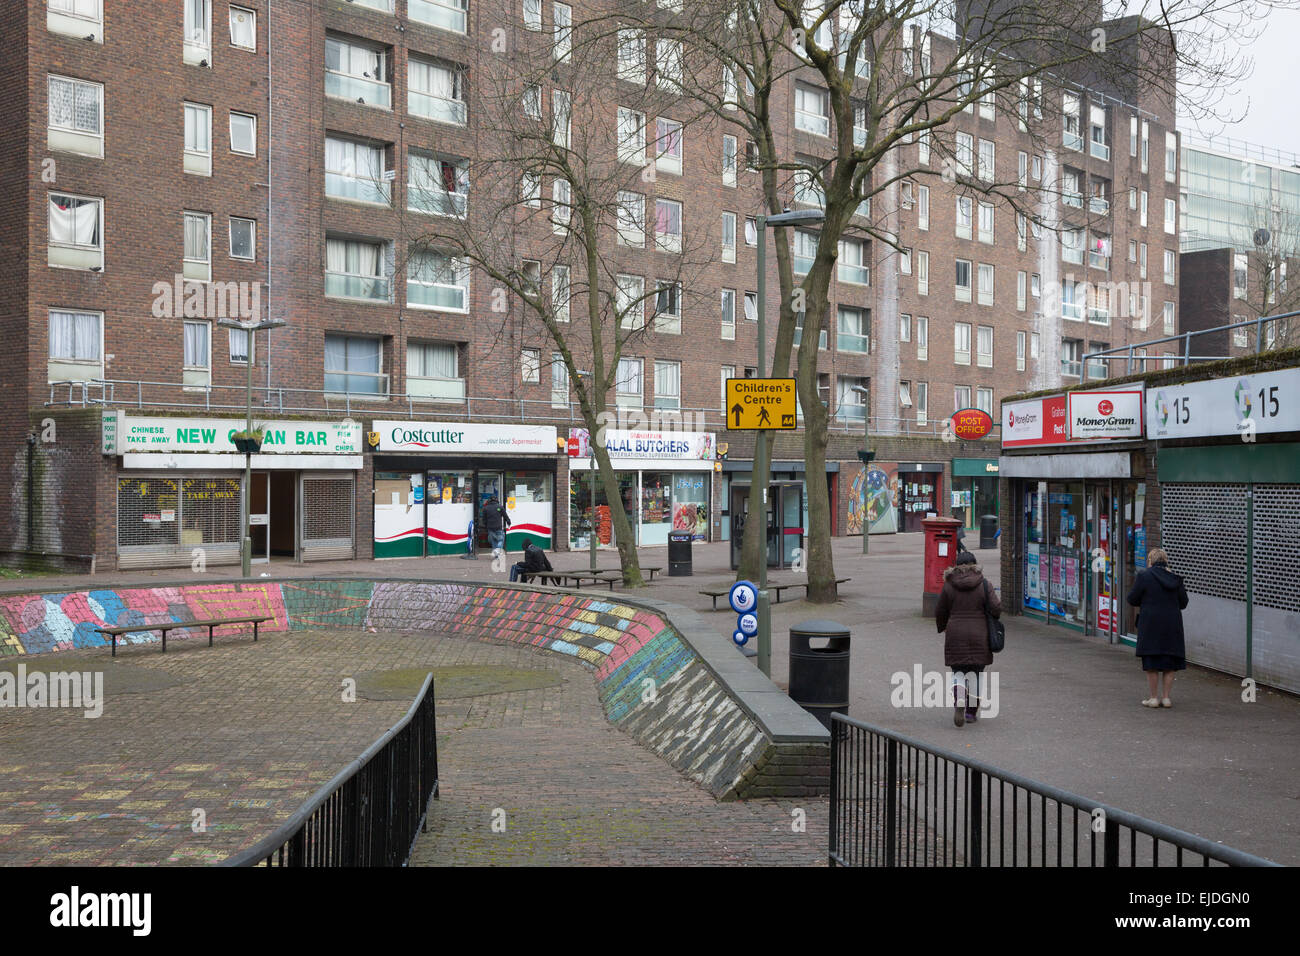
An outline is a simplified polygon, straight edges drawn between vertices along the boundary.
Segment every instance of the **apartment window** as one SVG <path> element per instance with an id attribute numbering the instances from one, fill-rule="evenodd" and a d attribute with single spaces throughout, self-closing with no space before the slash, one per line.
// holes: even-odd
<path id="1" fill-rule="evenodd" d="M 541 356 L 540 349 L 526 347 L 521 349 L 521 382 L 525 384 L 540 383 L 540 368 Z"/>
<path id="2" fill-rule="evenodd" d="M 971 324 L 958 322 L 954 324 L 954 363 L 960 365 L 971 365 Z"/>
<path id="3" fill-rule="evenodd" d="M 571 185 L 567 180 L 555 179 L 552 185 L 552 223 L 553 231 L 558 234 L 563 234 L 567 229 L 571 219 L 572 203 L 572 194 Z"/>
<path id="4" fill-rule="evenodd" d="M 795 88 L 795 128 L 814 134 L 824 136 L 829 136 L 829 98 L 826 91 L 796 83 Z"/>
<path id="5" fill-rule="evenodd" d="M 620 405 L 639 407 L 643 404 L 642 365 L 642 360 L 638 358 L 619 358 L 616 375 L 616 403 Z"/>
<path id="6" fill-rule="evenodd" d="M 1145 228 L 1148 224 L 1148 194 L 1145 189 L 1140 192 L 1140 202 L 1139 206 L 1140 218 L 1140 225 Z"/>
<path id="7" fill-rule="evenodd" d="M 1016 213 L 1017 250 L 1022 252 L 1026 250 L 1027 246 L 1028 223 L 1023 213 Z"/>
<path id="8" fill-rule="evenodd" d="M 1164 250 L 1164 283 L 1171 285 L 1175 284 L 1176 254 L 1171 250 Z"/>
<path id="9" fill-rule="evenodd" d="M 1083 319 L 1084 295 L 1083 291 L 1085 287 L 1082 283 L 1076 284 L 1071 281 L 1062 282 L 1061 293 L 1061 309 L 1063 318 L 1079 321 Z"/>
<path id="10" fill-rule="evenodd" d="M 542 97 L 541 86 L 534 84 L 527 84 L 524 89 L 521 101 L 522 108 L 525 116 L 534 120 L 542 120 Z"/>
<path id="11" fill-rule="evenodd" d="M 995 142 L 980 139 L 979 144 L 979 178 L 986 181 L 993 181 L 995 174 Z"/>
<path id="12" fill-rule="evenodd" d="M 637 111 L 619 107 L 617 115 L 618 156 L 620 161 L 639 165 L 645 163 L 645 146 L 646 128 L 645 115 Z"/>
<path id="13" fill-rule="evenodd" d="M 918 185 L 916 191 L 916 196 L 918 220 L 918 229 L 925 231 L 929 230 L 930 201 L 929 186 Z"/>
<path id="14" fill-rule="evenodd" d="M 928 165 L 930 161 L 930 142 L 931 132 L 928 128 L 919 132 L 917 136 L 918 152 L 918 163 L 922 165 Z"/>
<path id="15" fill-rule="evenodd" d="M 196 104 L 184 103 L 184 116 L 185 139 L 184 148 L 184 172 L 206 176 L 211 175 L 212 163 L 211 130 L 211 107 Z"/>
<path id="16" fill-rule="evenodd" d="M 720 370 L 721 398 L 722 411 L 726 411 L 728 397 L 727 392 L 727 379 L 736 377 L 736 367 L 733 365 L 723 365 Z"/>
<path id="17" fill-rule="evenodd" d="M 656 122 L 656 139 L 655 148 L 657 169 L 672 174 L 682 174 L 683 148 L 682 123 L 660 117 Z"/>
<path id="18" fill-rule="evenodd" d="M 1018 271 L 1017 276 L 1017 311 L 1025 311 L 1027 300 L 1027 274 L 1023 271 Z"/>
<path id="19" fill-rule="evenodd" d="M 354 2 L 359 6 L 387 13 L 393 13 L 392 0 L 349 0 L 349 2 Z"/>
<path id="20" fill-rule="evenodd" d="M 1135 115 L 1130 115 L 1130 157 L 1136 157 L 1138 152 L 1138 117 Z"/>
<path id="21" fill-rule="evenodd" d="M 256 220 L 232 217 L 229 220 L 229 254 L 231 258 L 255 260 L 256 240 Z"/>
<path id="22" fill-rule="evenodd" d="M 730 66 L 722 66 L 722 104 L 725 109 L 734 110 L 738 108 L 739 93 L 734 68 Z"/>
<path id="23" fill-rule="evenodd" d="M 971 261 L 958 259 L 955 262 L 955 297 L 957 301 L 966 302 L 971 302 Z"/>
<path id="24" fill-rule="evenodd" d="M 362 202 L 388 205 L 391 188 L 384 178 L 385 164 L 385 152 L 384 147 L 328 136 L 325 145 L 325 194 L 330 197 Z"/>
<path id="25" fill-rule="evenodd" d="M 1147 279 L 1147 243 L 1139 243 L 1139 274 L 1141 279 Z"/>
<path id="26" fill-rule="evenodd" d="M 1095 268 L 1103 270 L 1109 270 L 1112 248 L 1110 237 L 1091 235 L 1089 242 L 1089 265 Z"/>
<path id="27" fill-rule="evenodd" d="M 1024 191 L 1027 186 L 1028 178 L 1028 153 L 1019 150 L 1017 160 L 1017 182 L 1019 191 Z"/>
<path id="28" fill-rule="evenodd" d="M 978 240 L 983 243 L 990 244 L 994 243 L 994 205 L 981 202 L 978 206 Z"/>
<path id="29" fill-rule="evenodd" d="M 869 133 L 869 126 L 868 111 L 865 104 L 854 104 L 854 122 L 853 139 L 855 147 L 862 147 L 866 145 Z"/>
<path id="30" fill-rule="evenodd" d="M 465 381 L 460 376 L 458 370 L 458 350 L 455 345 L 434 343 L 407 342 L 406 388 L 409 396 L 433 401 L 459 402 L 465 399 Z"/>
<path id="31" fill-rule="evenodd" d="M 542 31 L 542 0 L 523 0 L 523 21 L 526 29 L 531 31 L 538 32 Z"/>
<path id="32" fill-rule="evenodd" d="M 911 336 L 912 318 L 910 314 L 902 313 L 899 317 L 899 342 L 911 342 Z"/>
<path id="33" fill-rule="evenodd" d="M 338 394 L 357 394 L 386 395 L 388 390 L 387 376 L 382 374 L 382 339 L 375 337 L 352 336 L 327 333 L 325 337 L 324 364 L 324 388 L 326 392 Z"/>
<path id="34" fill-rule="evenodd" d="M 1082 365 L 1083 341 L 1079 339 L 1064 339 L 1062 343 L 1061 354 L 1062 374 L 1078 378 L 1082 376 Z"/>
<path id="35" fill-rule="evenodd" d="M 252 334 L 249 330 L 234 328 L 228 328 L 228 348 L 229 364 L 246 365 L 250 362 L 250 352 L 254 345 L 254 339 Z"/>
<path id="36" fill-rule="evenodd" d="M 993 388 L 980 387 L 976 389 L 976 403 L 975 407 L 984 411 L 991 416 L 993 412 Z"/>
<path id="37" fill-rule="evenodd" d="M 413 20 L 446 30 L 463 34 L 467 33 L 468 9 L 468 0 L 408 0 L 408 15 Z"/>
<path id="38" fill-rule="evenodd" d="M 840 239 L 838 256 L 839 262 L 837 272 L 839 281 L 863 285 L 870 285 L 869 255 L 865 241 L 854 239 Z"/>
<path id="39" fill-rule="evenodd" d="M 755 218 L 751 217 L 746 217 L 745 222 L 745 241 L 748 246 L 757 246 L 757 222 Z"/>
<path id="40" fill-rule="evenodd" d="M 230 41 L 232 46 L 254 52 L 256 48 L 256 11 L 234 6 L 230 6 L 229 13 Z"/>
<path id="41" fill-rule="evenodd" d="M 541 264 L 540 260 L 522 259 L 520 268 L 521 290 L 525 296 L 534 297 L 540 297 L 542 289 L 542 275 Z"/>
<path id="42" fill-rule="evenodd" d="M 186 64 L 207 66 L 211 57 L 211 0 L 184 0 L 183 6 L 184 14 L 184 40 L 183 59 Z"/>
<path id="43" fill-rule="evenodd" d="M 552 99 L 552 139 L 554 144 L 561 149 L 568 149 L 571 141 L 571 96 L 569 92 L 560 90 L 553 90 Z"/>
<path id="44" fill-rule="evenodd" d="M 657 199 L 655 203 L 655 242 L 658 250 L 668 252 L 680 252 L 682 240 L 682 203 L 673 200 Z"/>
<path id="45" fill-rule="evenodd" d="M 51 75 L 47 77 L 48 89 L 48 123 L 47 140 L 49 148 L 98 157 L 103 157 L 103 85 Z"/>
<path id="46" fill-rule="evenodd" d="M 645 37 L 640 30 L 624 28 L 618 30 L 617 41 L 617 73 L 618 79 L 644 86 L 646 78 L 646 54 Z"/>
<path id="47" fill-rule="evenodd" d="M 731 212 L 723 212 L 722 217 L 722 261 L 734 264 L 736 260 L 736 214 Z"/>
<path id="48" fill-rule="evenodd" d="M 231 111 L 229 120 L 230 132 L 230 147 L 232 152 L 248 155 L 256 155 L 256 127 L 257 119 L 255 115 L 236 112 Z"/>
<path id="49" fill-rule="evenodd" d="M 814 172 L 808 169 L 798 169 L 793 172 L 794 188 L 794 201 L 799 204 L 824 208 L 824 195 Z"/>
<path id="50" fill-rule="evenodd" d="M 618 194 L 618 203 L 616 211 L 616 219 L 618 234 L 619 244 L 641 247 L 645 243 L 644 195 L 620 190 Z"/>
<path id="51" fill-rule="evenodd" d="M 919 295 L 928 295 L 929 275 L 929 256 L 927 251 L 918 251 L 916 255 L 916 264 L 915 264 L 917 287 L 917 291 Z"/>
<path id="52" fill-rule="evenodd" d="M 921 425 L 928 423 L 928 383 L 918 382 L 915 385 L 915 396 L 916 422 Z"/>
<path id="53" fill-rule="evenodd" d="M 1036 360 L 1039 358 L 1040 352 L 1040 337 L 1039 333 L 1035 332 L 1030 334 L 1030 357 Z"/>
<path id="54" fill-rule="evenodd" d="M 723 135 L 722 164 L 722 185 L 732 187 L 736 186 L 737 162 L 737 140 L 735 136 Z"/>
<path id="55" fill-rule="evenodd" d="M 1165 181 L 1172 183 L 1176 181 L 1177 173 L 1177 134 L 1172 131 L 1167 131 L 1165 135 L 1166 140 L 1165 155 Z"/>
<path id="56" fill-rule="evenodd" d="M 917 355 L 917 361 L 928 361 L 928 317 L 919 315 L 915 317 L 915 336 Z"/>
<path id="57" fill-rule="evenodd" d="M 572 8 L 565 4 L 553 3 L 553 53 L 557 62 L 568 62 L 572 47 Z"/>
<path id="58" fill-rule="evenodd" d="M 656 65 L 657 83 L 662 88 L 681 87 L 683 75 L 683 55 L 680 41 L 676 40 L 658 39 L 656 43 Z"/>
<path id="59" fill-rule="evenodd" d="M 102 339 L 103 313 L 52 309 L 49 313 L 49 349 L 48 382 L 79 381 L 91 381 L 103 378 Z"/>
<path id="60" fill-rule="evenodd" d="M 759 160 L 759 153 L 757 144 L 752 140 L 748 140 L 746 144 L 746 158 L 745 162 L 747 170 L 754 171 L 758 170 Z"/>
<path id="61" fill-rule="evenodd" d="M 359 299 L 371 302 L 389 302 L 389 288 L 386 272 L 386 246 L 382 243 L 326 238 L 325 296 Z M 415 265 L 416 257 L 412 255 L 412 263 L 408 263 L 408 275 Z"/>
<path id="62" fill-rule="evenodd" d="M 524 205 L 535 208 L 541 208 L 541 176 L 535 173 L 525 172 L 521 174 L 521 200 Z"/>
<path id="63" fill-rule="evenodd" d="M 103 228 L 104 220 L 102 199 L 54 193 L 48 195 L 48 226 L 49 230 L 48 265 L 78 269 L 102 270 L 104 263 Z"/>
<path id="64" fill-rule="evenodd" d="M 1082 172 L 1069 167 L 1065 167 L 1062 174 L 1062 203 L 1067 206 L 1082 208 L 1082 191 L 1081 186 Z"/>
<path id="65" fill-rule="evenodd" d="M 644 293 L 644 279 L 639 276 L 620 274 L 616 276 L 615 297 L 615 308 L 621 328 L 635 330 L 644 328 L 644 310 L 645 306 Z"/>
<path id="66" fill-rule="evenodd" d="M 47 27 L 51 32 L 79 38 L 85 36 L 89 25 L 99 26 L 102 20 L 99 0 L 48 0 Z M 96 42 L 102 42 L 101 36 Z"/>
<path id="67" fill-rule="evenodd" d="M 1175 304 L 1170 301 L 1165 301 L 1163 307 L 1163 333 L 1166 335 L 1174 335 L 1176 332 L 1175 309 Z"/>
<path id="68" fill-rule="evenodd" d="M 1035 181 L 1041 181 L 1042 175 L 1042 157 L 1036 154 L 1032 159 L 1032 176 Z"/>
<path id="69" fill-rule="evenodd" d="M 1138 190 L 1134 187 L 1129 187 L 1129 206 L 1130 210 L 1137 210 L 1137 202 Z"/>
<path id="70" fill-rule="evenodd" d="M 912 275 L 912 249 L 906 246 L 900 253 L 900 272 L 905 275 Z"/>
<path id="71" fill-rule="evenodd" d="M 981 325 L 977 329 L 977 366 L 984 368 L 992 368 L 994 364 L 993 352 L 994 344 L 994 327 Z"/>
<path id="72" fill-rule="evenodd" d="M 463 160 L 437 157 L 413 151 L 408 155 L 408 207 L 413 210 L 442 216 L 463 217 L 467 214 L 469 183 L 468 164 Z M 540 187 L 540 179 L 535 177 L 533 183 L 526 183 L 531 188 L 535 183 Z"/>
<path id="73" fill-rule="evenodd" d="M 973 201 L 971 197 L 965 196 L 957 196 L 955 202 L 956 206 L 955 221 L 955 233 L 958 238 L 970 239 L 972 235 Z"/>
<path id="74" fill-rule="evenodd" d="M 325 46 L 325 95 L 387 109 L 391 107 L 391 87 L 389 69 L 389 55 L 384 47 L 335 36 L 327 36 Z"/>
<path id="75" fill-rule="evenodd" d="M 1030 285 L 1031 295 L 1034 297 L 1040 297 L 1041 291 L 1041 286 L 1040 275 L 1035 273 L 1030 275 Z"/>
<path id="76" fill-rule="evenodd" d="M 971 407 L 971 390 L 969 386 L 963 386 L 959 385 L 954 387 L 954 411 L 965 409 Z"/>
<path id="77" fill-rule="evenodd" d="M 211 327 L 208 321 L 184 321 L 183 326 L 183 359 L 182 382 L 184 389 L 207 389 L 211 383 L 211 344 L 210 339 Z"/>
<path id="78" fill-rule="evenodd" d="M 1129 240 L 1129 248 L 1128 261 L 1131 263 L 1137 263 L 1137 240 Z"/>
<path id="79" fill-rule="evenodd" d="M 1084 258 L 1084 231 L 1080 229 L 1063 230 L 1061 236 L 1063 260 L 1070 263 L 1082 265 Z"/>
<path id="80" fill-rule="evenodd" d="M 1063 136 L 1062 141 L 1065 148 L 1081 152 L 1083 148 L 1083 142 L 1080 125 L 1080 113 L 1081 101 L 1077 95 L 1066 91 L 1063 95 Z"/>
<path id="81" fill-rule="evenodd" d="M 570 267 L 563 265 L 555 265 L 552 270 L 552 313 L 556 322 L 561 323 L 568 323 L 570 319 Z"/>
<path id="82" fill-rule="evenodd" d="M 1017 331 L 1016 348 L 1016 367 L 1017 371 L 1024 371 L 1026 368 L 1026 344 L 1027 334 L 1023 331 Z"/>
<path id="83" fill-rule="evenodd" d="M 1165 233 L 1171 235 L 1175 234 L 1176 228 L 1176 202 L 1172 199 L 1166 199 L 1164 205 L 1164 229 Z"/>
<path id="84" fill-rule="evenodd" d="M 681 409 L 681 363 L 676 361 L 666 361 L 656 360 L 655 365 L 655 390 L 654 407 L 664 409 Z"/>
<path id="85" fill-rule="evenodd" d="M 463 126 L 467 124 L 467 104 L 465 72 L 461 67 L 447 62 L 410 56 L 408 60 L 408 110 L 411 114 L 449 125 Z M 531 86 L 525 89 L 524 106 L 525 114 L 537 120 L 541 115 L 541 87 Z"/>
<path id="86" fill-rule="evenodd" d="M 211 218 L 209 214 L 194 212 L 184 212 L 184 278 L 205 282 L 211 280 Z"/>
<path id="87" fill-rule="evenodd" d="M 807 274 L 811 269 L 817 255 L 818 241 L 818 235 L 801 230 L 796 230 L 794 235 L 793 258 L 792 271 L 797 275 Z"/>
<path id="88" fill-rule="evenodd" d="M 757 292 L 746 292 L 744 299 L 744 313 L 746 321 L 757 321 L 758 314 L 757 303 Z"/>
<path id="89" fill-rule="evenodd" d="M 1107 108 L 1090 103 L 1090 150 L 1092 156 L 1104 161 L 1110 161 L 1110 147 L 1108 142 L 1107 119 Z"/>
<path id="90" fill-rule="evenodd" d="M 994 266 L 990 264 L 980 263 L 978 273 L 978 303 L 982 305 L 992 305 L 994 293 Z"/>
<path id="91" fill-rule="evenodd" d="M 736 295 L 735 290 L 727 289 L 722 289 L 720 306 L 721 316 L 721 339 L 726 340 L 734 340 L 735 336 L 736 311 Z"/>
<path id="92" fill-rule="evenodd" d="M 1144 173 L 1148 173 L 1149 145 L 1149 122 L 1144 120 L 1141 124 L 1140 172 Z"/>
<path id="93" fill-rule="evenodd" d="M 655 330 L 662 333 L 679 334 L 681 330 L 681 306 L 682 288 L 679 282 L 659 280 L 656 287 L 655 312 Z"/>
<path id="94" fill-rule="evenodd" d="M 1234 298 L 1244 300 L 1247 295 L 1248 263 L 1248 257 L 1244 254 L 1235 254 L 1233 262 L 1233 290 Z"/>
<path id="95" fill-rule="evenodd" d="M 955 132 L 955 159 L 958 171 L 968 176 L 973 173 L 974 149 L 974 138 L 971 134 L 960 132 Z"/>
<path id="96" fill-rule="evenodd" d="M 842 352 L 865 353 L 869 351 L 869 313 L 865 310 L 840 306 L 837 313 L 837 328 L 836 349 Z"/>

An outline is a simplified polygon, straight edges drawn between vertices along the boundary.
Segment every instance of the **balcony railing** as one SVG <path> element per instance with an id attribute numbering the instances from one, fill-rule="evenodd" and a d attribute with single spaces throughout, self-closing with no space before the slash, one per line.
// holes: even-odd
<path id="1" fill-rule="evenodd" d="M 1082 152 L 1083 148 L 1083 137 L 1078 133 L 1067 130 L 1063 130 L 1063 146 L 1068 149 Z"/>
<path id="2" fill-rule="evenodd" d="M 810 256 L 794 255 L 792 269 L 795 274 L 803 275 L 808 273 L 811 269 L 815 260 L 815 257 Z"/>
<path id="3" fill-rule="evenodd" d="M 1105 215 L 1109 214 L 1110 204 L 1106 198 L 1100 196 L 1092 196 L 1089 201 L 1089 211 L 1098 215 Z"/>
<path id="4" fill-rule="evenodd" d="M 826 330 L 821 330 L 819 334 L 818 347 L 821 351 L 827 348 L 827 334 Z M 793 344 L 798 347 L 801 343 L 803 330 L 800 326 L 795 328 Z"/>
<path id="5" fill-rule="evenodd" d="M 869 352 L 869 336 L 860 334 L 840 332 L 837 335 L 837 342 L 836 347 L 838 351 L 843 352 L 865 353 Z"/>
<path id="6" fill-rule="evenodd" d="M 413 376 L 408 375 L 406 379 L 408 395 L 417 400 L 421 399 L 438 402 L 463 403 L 467 397 L 466 380 L 462 378 L 449 379 L 433 377 Z"/>
<path id="7" fill-rule="evenodd" d="M 365 178 L 360 178 L 327 171 L 325 175 L 326 196 L 385 205 L 390 204 L 390 186 L 387 182 Z"/>
<path id="8" fill-rule="evenodd" d="M 408 15 L 413 20 L 447 30 L 464 34 L 467 30 L 467 10 L 459 3 L 441 3 L 434 0 L 408 0 Z"/>
<path id="9" fill-rule="evenodd" d="M 424 188 L 411 183 L 408 187 L 408 205 L 413 210 L 439 215 L 463 218 L 467 215 L 468 193 L 449 193 L 441 190 Z"/>
<path id="10" fill-rule="evenodd" d="M 1104 362 L 1090 361 L 1087 365 L 1089 379 L 1104 379 L 1108 377 L 1107 366 L 1108 363 Z"/>
<path id="11" fill-rule="evenodd" d="M 864 285 L 870 285 L 870 268 L 866 266 L 854 265 L 846 263 L 840 263 L 838 267 L 838 277 L 840 281 Z"/>
<path id="12" fill-rule="evenodd" d="M 325 295 L 331 297 L 340 297 L 385 302 L 389 300 L 389 283 L 386 277 L 366 276 L 325 272 Z"/>
<path id="13" fill-rule="evenodd" d="M 1075 302 L 1062 302 L 1061 309 L 1063 318 L 1075 320 L 1082 320 L 1082 307 L 1081 303 Z"/>
<path id="14" fill-rule="evenodd" d="M 1091 147 L 1090 151 L 1092 156 L 1105 161 L 1109 161 L 1110 157 L 1110 148 L 1108 144 L 1094 140 L 1091 141 Z"/>
<path id="15" fill-rule="evenodd" d="M 465 126 L 467 121 L 467 105 L 463 100 L 450 99 L 409 89 L 408 94 L 408 111 L 412 114 L 447 124 Z"/>
<path id="16" fill-rule="evenodd" d="M 1082 193 L 1075 191 L 1064 191 L 1062 197 L 1062 203 L 1067 206 L 1078 208 L 1082 208 Z"/>
<path id="17" fill-rule="evenodd" d="M 463 286 L 447 284 L 418 282 L 414 280 L 408 280 L 406 293 L 408 306 L 458 311 L 465 311 L 467 291 Z"/>
<path id="18" fill-rule="evenodd" d="M 1095 324 L 1108 325 L 1110 321 L 1110 314 L 1109 309 L 1094 307 L 1087 308 L 1087 317 L 1088 321 Z"/>
<path id="19" fill-rule="evenodd" d="M 325 75 L 325 95 L 356 101 L 360 100 L 369 105 L 391 108 L 391 86 L 387 83 L 372 79 L 326 70 Z"/>
<path id="20" fill-rule="evenodd" d="M 1062 366 L 1062 374 L 1074 377 L 1080 377 L 1082 373 L 1082 362 L 1076 361 L 1072 361 L 1063 358 L 1061 362 Z"/>
<path id="21" fill-rule="evenodd" d="M 324 390 L 327 394 L 334 395 L 388 396 L 389 388 L 389 375 L 382 373 L 351 372 L 326 370 L 324 374 Z"/>

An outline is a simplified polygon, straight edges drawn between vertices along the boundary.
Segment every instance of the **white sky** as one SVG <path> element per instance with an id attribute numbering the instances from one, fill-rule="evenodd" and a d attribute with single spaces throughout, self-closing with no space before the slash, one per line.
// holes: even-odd
<path id="1" fill-rule="evenodd" d="M 1243 51 L 1255 62 L 1252 74 L 1220 101 L 1217 111 L 1222 115 L 1242 118 L 1236 123 L 1203 123 L 1198 131 L 1206 136 L 1224 136 L 1262 146 L 1300 154 L 1300 110 L 1295 65 L 1300 53 L 1300 10 L 1270 10 L 1266 28 Z M 1186 118 L 1179 121 L 1179 128 L 1197 132 L 1197 128 Z"/>

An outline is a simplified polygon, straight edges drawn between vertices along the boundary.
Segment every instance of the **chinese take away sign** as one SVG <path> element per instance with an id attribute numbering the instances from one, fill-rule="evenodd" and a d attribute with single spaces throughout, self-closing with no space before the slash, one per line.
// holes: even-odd
<path id="1" fill-rule="evenodd" d="M 794 430 L 797 424 L 797 398 L 794 378 L 727 378 L 726 383 L 727 407 L 727 429 L 732 430 Z"/>

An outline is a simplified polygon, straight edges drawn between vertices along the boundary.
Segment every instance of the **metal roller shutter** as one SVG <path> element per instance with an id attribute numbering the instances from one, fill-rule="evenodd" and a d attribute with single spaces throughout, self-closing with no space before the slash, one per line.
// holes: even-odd
<path id="1" fill-rule="evenodd" d="M 354 476 L 348 475 L 304 473 L 301 478 L 302 560 L 350 559 L 355 557 L 355 505 Z"/>
<path id="2" fill-rule="evenodd" d="M 187 566 L 194 562 L 196 549 L 201 549 L 205 565 L 238 564 L 239 557 L 242 482 L 238 477 L 214 475 L 187 476 L 142 474 L 118 478 L 118 566 L 122 569 Z M 160 520 L 170 510 L 172 520 Z"/>
<path id="3" fill-rule="evenodd" d="M 1161 544 L 1169 554 L 1171 567 L 1183 577 L 1188 591 L 1228 600 L 1245 602 L 1246 596 L 1246 486 L 1242 484 L 1189 484 L 1164 484 L 1161 489 Z"/>

